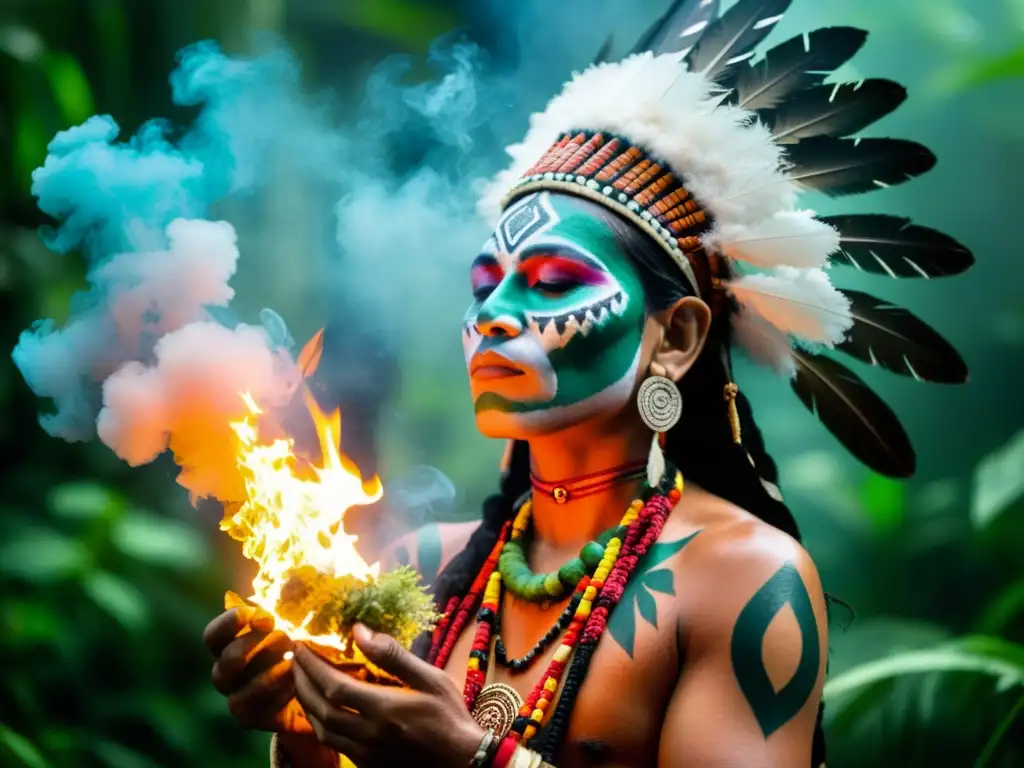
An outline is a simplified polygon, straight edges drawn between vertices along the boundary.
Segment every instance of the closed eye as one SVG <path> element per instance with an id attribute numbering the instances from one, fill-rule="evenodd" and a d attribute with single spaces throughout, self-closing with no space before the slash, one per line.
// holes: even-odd
<path id="1" fill-rule="evenodd" d="M 607 284 L 608 276 L 606 272 L 586 261 L 556 252 L 538 252 L 521 261 L 518 269 L 524 276 L 529 287 L 554 296 L 560 296 L 582 286 L 591 286 Z"/>
<path id="2" fill-rule="evenodd" d="M 471 268 L 471 286 L 474 299 L 479 302 L 483 302 L 494 290 L 504 277 L 503 270 L 492 257 L 483 256 L 475 260 Z"/>

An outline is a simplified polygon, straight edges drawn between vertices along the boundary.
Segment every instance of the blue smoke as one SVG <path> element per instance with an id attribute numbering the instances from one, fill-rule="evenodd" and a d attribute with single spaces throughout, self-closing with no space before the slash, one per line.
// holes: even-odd
<path id="1" fill-rule="evenodd" d="M 31 389 L 53 405 L 40 422 L 52 435 L 76 441 L 100 435 L 115 452 L 135 464 L 147 461 L 158 446 L 169 447 L 183 468 L 215 463 L 209 454 L 189 456 L 205 418 L 217 418 L 216 410 L 197 414 L 185 407 L 190 398 L 228 402 L 238 391 L 216 393 L 217 383 L 232 376 L 194 373 L 182 368 L 189 359 L 215 364 L 218 350 L 187 348 L 213 338 L 239 341 L 232 369 L 276 370 L 274 360 L 254 359 L 253 327 L 268 349 L 292 346 L 291 334 L 280 317 L 322 325 L 326 309 L 338 314 L 352 337 L 367 332 L 380 342 L 404 339 L 403 366 L 430 364 L 461 371 L 458 325 L 466 295 L 464 265 L 486 234 L 474 211 L 478 184 L 500 166 L 499 147 L 522 136 L 528 111 L 540 107 L 574 66 L 585 65 L 610 26 L 608 0 L 602 0 L 583 30 L 564 36 L 571 13 L 524 6 L 519 30 L 491 2 L 478 6 L 485 25 L 497 19 L 507 47 L 494 61 L 478 46 L 454 37 L 436 43 L 428 60 L 437 78 L 409 84 L 410 58 L 391 57 L 370 74 L 361 103 L 342 116 L 333 95 L 302 93 L 298 61 L 279 43 L 257 58 L 229 58 L 211 41 L 183 49 L 169 81 L 174 104 L 199 111 L 191 126 L 152 119 L 126 140 L 111 116 L 97 116 L 54 137 L 44 164 L 33 175 L 33 195 L 57 224 L 43 233 L 46 244 L 59 253 L 80 252 L 87 263 L 87 290 L 74 297 L 68 321 L 41 320 L 22 334 L 12 356 Z M 279 313 L 263 312 L 264 327 L 239 324 L 234 282 L 243 296 L 270 294 Z M 366 371 L 342 361 L 331 369 L 341 391 L 390 390 L 394 387 L 365 387 Z M 198 222 L 224 217 L 238 233 L 237 251 L 223 229 L 200 228 Z M 235 336 L 185 330 L 198 323 L 237 329 Z M 408 345 L 408 328 L 431 324 L 431 335 Z M 167 239 L 169 226 L 179 235 L 176 244 Z"/>

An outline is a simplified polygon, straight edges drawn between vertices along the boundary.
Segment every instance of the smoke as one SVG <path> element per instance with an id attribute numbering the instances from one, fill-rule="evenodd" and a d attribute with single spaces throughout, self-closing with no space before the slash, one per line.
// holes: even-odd
<path id="1" fill-rule="evenodd" d="M 478 27 L 515 41 L 490 57 L 481 47 L 456 37 L 437 42 L 428 61 L 434 79 L 410 84 L 411 58 L 392 57 L 375 68 L 357 105 L 344 109 L 336 94 L 304 94 L 297 60 L 277 42 L 264 55 L 233 59 L 209 41 L 183 49 L 169 78 L 173 103 L 198 112 L 187 127 L 152 119 L 126 140 L 112 117 L 99 115 L 54 137 L 43 165 L 33 175 L 33 195 L 57 224 L 42 235 L 53 251 L 81 253 L 87 264 L 87 289 L 73 299 L 67 321 L 41 320 L 22 334 L 12 356 L 30 388 L 51 404 L 39 419 L 49 434 L 68 440 L 100 439 L 130 465 L 145 464 L 169 449 L 183 471 L 177 480 L 197 498 L 238 499 L 228 423 L 245 414 L 240 392 L 248 391 L 264 408 L 285 408 L 299 383 L 289 327 L 327 325 L 327 338 L 347 359 L 324 359 L 319 395 L 342 404 L 347 432 L 365 435 L 376 452 L 376 423 L 397 386 L 397 355 L 405 372 L 427 360 L 449 371 L 447 382 L 462 376 L 458 326 L 467 297 L 465 266 L 487 233 L 475 213 L 477 188 L 502 162 L 497 149 L 522 135 L 528 112 L 540 106 L 572 68 L 585 65 L 611 26 L 609 4 L 603 1 L 569 42 L 564 38 L 568 17 L 539 24 L 541 3 L 525 5 L 516 28 L 494 4 L 477 5 Z M 396 504 L 409 510 L 446 509 L 455 493 L 450 481 L 435 469 L 421 468 L 394 482 Z M 250 324 L 237 321 L 247 297 L 271 296 L 277 312 L 265 310 Z"/>

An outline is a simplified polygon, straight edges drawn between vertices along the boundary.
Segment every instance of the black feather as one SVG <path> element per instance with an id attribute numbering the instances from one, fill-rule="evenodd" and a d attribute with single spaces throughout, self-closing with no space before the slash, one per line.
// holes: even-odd
<path id="1" fill-rule="evenodd" d="M 602 45 L 594 59 L 593 64 L 600 64 L 609 60 L 609 59 L 614 42 L 614 35 L 609 35 Z"/>
<path id="2" fill-rule="evenodd" d="M 732 76 L 722 82 L 723 86 L 733 90 L 729 101 L 751 110 L 771 108 L 781 103 L 791 94 L 822 84 L 828 75 L 851 59 L 863 45 L 867 37 L 867 31 L 849 27 L 832 27 L 819 29 L 808 34 L 797 36 L 769 50 L 762 59 L 750 66 L 737 68 Z"/>
<path id="3" fill-rule="evenodd" d="M 907 97 L 906 89 L 898 83 L 882 79 L 871 79 L 858 83 L 817 86 L 793 95 L 776 109 L 759 111 L 759 115 L 779 143 L 791 144 L 817 136 L 845 137 L 857 133 L 895 110 Z"/>
<path id="4" fill-rule="evenodd" d="M 793 0 L 741 0 L 707 28 L 700 40 L 688 54 L 686 60 L 690 71 L 698 72 L 712 80 L 722 80 L 738 64 L 751 58 L 755 53 L 755 48 L 774 28 Z"/>
<path id="5" fill-rule="evenodd" d="M 858 291 L 843 290 L 850 301 L 854 324 L 849 332 L 847 340 L 838 346 L 841 351 L 879 368 L 923 381 L 952 384 L 966 382 L 968 375 L 967 367 L 956 349 L 937 332 L 906 309 Z"/>
<path id="6" fill-rule="evenodd" d="M 825 356 L 812 354 L 795 348 L 793 353 L 797 371 L 792 383 L 793 389 L 804 404 L 855 457 L 878 473 L 892 477 L 910 477 L 916 469 L 916 457 L 908 436 L 894 413 L 856 374 L 841 364 Z"/>
<path id="7" fill-rule="evenodd" d="M 676 52 L 687 52 L 698 42 L 710 23 L 719 16 L 720 0 L 673 0 L 666 12 L 652 24 L 629 53 L 634 54 L 650 51 L 656 54 Z"/>
<path id="8" fill-rule="evenodd" d="M 970 251 L 954 239 L 938 231 L 915 225 L 908 218 L 877 214 L 820 217 L 822 221 L 834 227 L 840 234 L 840 250 L 831 256 L 831 263 L 849 266 L 865 272 L 887 275 L 894 278 L 942 277 L 961 273 L 973 266 L 974 258 Z"/>
<path id="9" fill-rule="evenodd" d="M 844 139 L 828 137 L 815 137 L 787 147 L 787 157 L 792 166 L 788 173 L 789 177 L 804 187 L 826 193 L 832 197 L 863 193 L 882 187 L 894 186 L 927 172 L 935 165 L 936 158 L 926 147 L 911 141 L 892 139 Z"/>

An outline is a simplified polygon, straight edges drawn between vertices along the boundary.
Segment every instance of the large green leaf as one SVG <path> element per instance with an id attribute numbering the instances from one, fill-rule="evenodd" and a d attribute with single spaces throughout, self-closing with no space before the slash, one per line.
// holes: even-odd
<path id="1" fill-rule="evenodd" d="M 112 541 L 121 552 L 142 562 L 154 565 L 184 570 L 198 568 L 208 563 L 209 554 L 206 542 L 193 527 L 181 521 L 159 516 L 149 512 L 131 510 L 120 519 L 111 531 Z"/>
<path id="2" fill-rule="evenodd" d="M 110 489 L 98 483 L 86 482 L 64 484 L 56 488 L 49 497 L 49 509 L 60 517 L 85 520 L 104 517 L 116 513 L 123 504 L 122 500 Z"/>
<path id="3" fill-rule="evenodd" d="M 14 765 L 30 768 L 52 768 L 51 763 L 47 761 L 34 744 L 23 736 L 4 725 L 0 723 L 0 753 L 7 751 L 15 761 Z M 3 764 L 8 765 L 6 759 Z"/>
<path id="4" fill-rule="evenodd" d="M 88 552 L 81 543 L 53 529 L 32 526 L 19 529 L 9 534 L 0 544 L 0 573 L 36 582 L 49 582 L 72 577 L 87 567 L 89 560 Z"/>
<path id="5" fill-rule="evenodd" d="M 875 683 L 907 675 L 940 672 L 974 672 L 995 678 L 1000 690 L 1024 684 L 1024 647 L 998 638 L 975 636 L 951 642 L 935 648 L 910 651 L 867 662 L 829 680 L 825 687 L 826 700 L 854 693 Z"/>
<path id="6" fill-rule="evenodd" d="M 1011 584 L 1000 592 L 985 608 L 978 619 L 975 628 L 978 633 L 1000 636 L 1006 636 L 1012 627 L 1017 626 L 1024 617 L 1024 579 Z"/>
<path id="7" fill-rule="evenodd" d="M 90 573 L 83 583 L 84 590 L 96 604 L 127 629 L 132 630 L 140 629 L 147 623 L 149 611 L 146 599 L 135 586 L 116 575 L 102 571 Z"/>
<path id="8" fill-rule="evenodd" d="M 847 768 L 887 765 L 914 765 L 987 766 L 991 768 L 1016 765 L 1024 755 L 1015 741 L 1003 738 L 1019 714 L 1019 701 L 1024 691 L 1024 647 L 996 638 L 976 635 L 930 647 L 887 655 L 855 666 L 827 681 L 825 689 L 827 731 L 831 744 L 830 767 Z"/>

